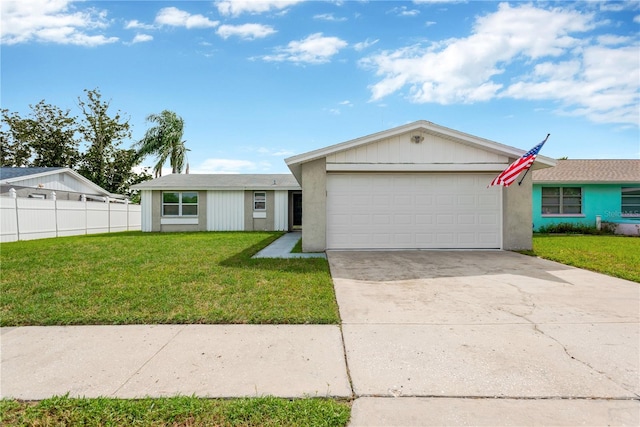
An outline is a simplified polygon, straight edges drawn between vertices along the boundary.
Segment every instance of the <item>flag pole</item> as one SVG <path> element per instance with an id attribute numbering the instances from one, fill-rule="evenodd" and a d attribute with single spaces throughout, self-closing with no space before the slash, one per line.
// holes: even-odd
<path id="1" fill-rule="evenodd" d="M 527 169 L 521 179 L 518 183 L 519 187 L 521 185 L 524 179 L 531 168 L 527 168 Z M 550 135 L 550 133 L 549 132 L 543 142 L 544 144 L 547 141 Z"/>

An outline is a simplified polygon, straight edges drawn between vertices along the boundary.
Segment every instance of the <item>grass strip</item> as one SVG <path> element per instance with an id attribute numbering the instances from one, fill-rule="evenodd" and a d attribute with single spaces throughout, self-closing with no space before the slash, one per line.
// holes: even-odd
<path id="1" fill-rule="evenodd" d="M 2 271 L 0 278 L 0 326 L 109 324 L 335 324 L 340 321 L 327 261 L 323 259 L 251 259 L 254 254 L 282 235 L 276 232 L 233 232 L 155 233 L 127 232 L 3 243 L 0 252 Z"/>
<path id="2" fill-rule="evenodd" d="M 533 251 L 523 251 L 525 253 L 569 265 L 640 283 L 640 238 L 624 236 L 565 235 L 535 234 L 533 240 Z"/>
<path id="3" fill-rule="evenodd" d="M 63 396 L 48 399 L 38 402 L 24 402 L 6 399 L 0 400 L 1 422 L 3 426 L 118 426 L 129 425 L 153 427 L 158 426 L 316 426 L 332 427 L 345 426 L 350 418 L 350 407 L 349 402 L 318 398 L 293 400 L 271 397 L 232 399 L 203 399 L 192 397 L 151 398 L 136 400 L 101 398 L 90 399 L 84 398 L 77 399 Z"/>

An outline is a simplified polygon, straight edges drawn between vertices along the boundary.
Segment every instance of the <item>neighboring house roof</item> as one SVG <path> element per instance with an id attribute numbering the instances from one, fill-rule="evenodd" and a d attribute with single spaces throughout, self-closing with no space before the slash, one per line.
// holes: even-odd
<path id="1" fill-rule="evenodd" d="M 171 174 L 134 185 L 132 188 L 139 190 L 299 190 L 300 187 L 293 175 L 289 174 Z"/>
<path id="2" fill-rule="evenodd" d="M 35 180 L 46 177 L 50 178 L 55 175 L 65 175 L 82 184 L 82 188 L 89 191 L 82 191 L 95 195 L 99 195 L 114 198 L 124 199 L 125 196 L 111 193 L 91 181 L 70 168 L 60 167 L 0 167 L 0 183 L 7 185 L 13 184 L 17 186 L 24 185 L 30 180 Z M 62 191 L 78 191 L 66 188 Z M 45 186 L 46 189 L 57 190 L 57 188 L 49 188 Z"/>
<path id="3" fill-rule="evenodd" d="M 399 135 L 414 132 L 423 132 L 433 134 L 464 144 L 478 148 L 514 159 L 522 156 L 539 141 L 532 141 L 531 146 L 524 150 L 502 144 L 441 126 L 425 120 L 421 120 L 387 130 L 334 145 L 287 158 L 285 161 L 297 179 L 301 179 L 301 164 L 322 158 L 335 153 L 347 150 Z M 555 166 L 555 160 L 544 156 L 538 156 L 532 168 L 533 169 Z"/>
<path id="4" fill-rule="evenodd" d="M 40 176 L 48 174 L 52 172 L 59 171 L 65 168 L 61 167 L 0 167 L 0 180 L 3 182 L 10 182 L 15 181 L 15 178 L 31 177 L 32 175 L 36 175 Z"/>
<path id="5" fill-rule="evenodd" d="M 538 184 L 551 183 L 633 183 L 640 184 L 640 159 L 618 159 L 614 160 L 592 159 L 577 159 L 575 160 L 558 160 L 557 165 L 555 167 L 534 171 L 532 176 L 533 182 Z"/>

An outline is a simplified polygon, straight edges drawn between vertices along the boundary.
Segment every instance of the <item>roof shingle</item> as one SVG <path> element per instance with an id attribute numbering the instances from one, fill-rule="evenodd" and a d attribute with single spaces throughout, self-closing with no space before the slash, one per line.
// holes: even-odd
<path id="1" fill-rule="evenodd" d="M 578 159 L 574 160 L 558 160 L 557 166 L 533 171 L 532 176 L 534 183 L 558 183 L 560 182 L 575 183 L 640 183 L 640 159 L 619 159 L 615 160 L 593 159 Z"/>
<path id="2" fill-rule="evenodd" d="M 133 189 L 148 190 L 262 190 L 293 190 L 300 189 L 299 185 L 292 174 L 172 174 L 140 183 L 132 187 Z"/>

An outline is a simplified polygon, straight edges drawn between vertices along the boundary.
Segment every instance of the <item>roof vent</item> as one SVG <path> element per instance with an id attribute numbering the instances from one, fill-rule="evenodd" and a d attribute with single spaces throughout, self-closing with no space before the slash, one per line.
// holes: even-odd
<path id="1" fill-rule="evenodd" d="M 411 138 L 411 142 L 415 143 L 416 144 L 421 143 L 423 140 L 424 142 L 424 136 L 420 135 L 412 135 Z"/>

